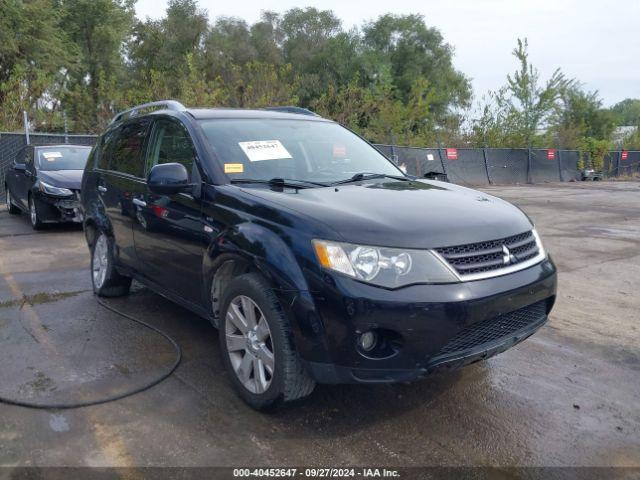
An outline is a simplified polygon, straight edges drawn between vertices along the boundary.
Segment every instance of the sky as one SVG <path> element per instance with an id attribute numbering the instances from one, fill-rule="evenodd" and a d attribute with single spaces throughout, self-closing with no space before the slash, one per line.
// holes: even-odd
<path id="1" fill-rule="evenodd" d="M 528 37 L 531 63 L 537 67 L 543 80 L 549 77 L 559 66 L 567 77 L 578 79 L 588 91 L 597 90 L 606 107 L 627 98 L 640 98 L 640 0 L 392 0 L 371 0 L 356 2 L 344 0 L 305 1 L 273 0 L 267 3 L 248 0 L 227 3 L 210 0 L 199 0 L 200 6 L 207 10 L 211 21 L 220 16 L 240 17 L 250 23 L 257 21 L 263 9 L 281 12 L 291 8 L 312 6 L 321 9 L 332 10 L 343 22 L 345 29 L 371 21 L 384 13 L 405 14 L 414 13 L 423 14 L 427 26 L 439 28 L 446 42 L 454 48 L 454 65 L 472 80 L 475 98 L 479 100 L 488 90 L 496 90 L 505 83 L 506 75 L 517 68 L 515 59 L 511 54 L 518 38 Z M 136 7 L 137 16 L 142 19 L 149 17 L 156 19 L 164 15 L 167 2 L 163 0 L 138 0 Z"/>

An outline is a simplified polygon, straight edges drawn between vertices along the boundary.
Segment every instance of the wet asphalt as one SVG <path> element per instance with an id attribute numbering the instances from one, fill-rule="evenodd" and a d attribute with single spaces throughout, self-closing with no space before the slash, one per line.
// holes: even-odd
<path id="1" fill-rule="evenodd" d="M 517 204 L 532 217 L 559 269 L 559 297 L 548 324 L 531 338 L 501 355 L 456 372 L 434 376 L 412 384 L 368 386 L 318 386 L 310 397 L 271 414 L 255 413 L 236 396 L 222 367 L 216 331 L 209 323 L 141 287 L 128 297 L 109 301 L 112 305 L 168 332 L 182 346 L 184 359 L 174 375 L 146 392 L 108 404 L 72 410 L 35 410 L 0 403 L 0 466 L 239 466 L 244 465 L 461 466 L 640 466 L 640 183 L 602 183 L 493 187 L 483 189 Z M 88 252 L 81 230 L 74 227 L 51 227 L 42 232 L 32 232 L 25 214 L 16 218 L 3 211 L 0 215 L 0 396 L 39 402 L 51 402 L 95 399 L 133 389 L 168 367 L 175 358 L 171 347 L 163 338 L 99 306 L 91 293 Z"/>

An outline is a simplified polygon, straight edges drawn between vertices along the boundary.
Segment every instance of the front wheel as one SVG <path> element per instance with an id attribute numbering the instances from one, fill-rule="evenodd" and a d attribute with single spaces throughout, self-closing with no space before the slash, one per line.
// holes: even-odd
<path id="1" fill-rule="evenodd" d="M 293 345 L 288 321 L 276 297 L 268 284 L 259 274 L 250 273 L 239 276 L 230 282 L 223 294 L 219 335 L 224 364 L 238 393 L 250 406 L 258 410 L 268 409 L 283 401 L 289 401 L 309 395 L 315 387 L 315 382 L 307 373 Z"/>
<path id="2" fill-rule="evenodd" d="M 20 213 L 20 210 L 13 202 L 8 186 L 5 186 L 6 196 L 6 208 L 9 213 L 14 215 Z"/>
<path id="3" fill-rule="evenodd" d="M 96 240 L 92 246 L 91 265 L 92 281 L 94 293 L 99 296 L 108 297 L 122 296 L 128 294 L 131 286 L 132 279 L 118 273 L 114 264 L 114 243 L 112 238 L 108 236 L 103 232 L 99 232 Z"/>
<path id="4" fill-rule="evenodd" d="M 28 204 L 29 210 L 30 222 L 34 230 L 40 230 L 44 227 L 44 223 L 41 221 L 40 217 L 35 200 L 32 196 L 29 196 Z"/>

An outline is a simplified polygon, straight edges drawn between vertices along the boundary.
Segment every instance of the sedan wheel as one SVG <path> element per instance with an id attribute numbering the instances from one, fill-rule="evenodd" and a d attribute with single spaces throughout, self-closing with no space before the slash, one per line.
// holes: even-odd
<path id="1" fill-rule="evenodd" d="M 34 230 L 38 230 L 43 228 L 43 224 L 38 216 L 37 207 L 33 198 L 29 197 L 29 211 L 30 221 L 32 226 Z"/>
<path id="2" fill-rule="evenodd" d="M 96 242 L 93 253 L 92 272 L 94 285 L 96 289 L 100 289 L 104 284 L 108 271 L 109 263 L 107 237 L 101 233 Z"/>
<path id="3" fill-rule="evenodd" d="M 32 225 L 36 225 L 37 221 L 37 213 L 35 205 L 36 204 L 32 201 L 30 204 L 30 217 Z"/>
<path id="4" fill-rule="evenodd" d="M 264 393 L 269 387 L 273 378 L 275 364 L 274 359 L 274 348 L 272 342 L 271 333 L 266 319 L 257 304 L 249 297 L 240 294 L 232 300 L 227 311 L 227 320 L 225 324 L 226 345 L 230 361 L 237 378 L 248 391 L 255 394 Z"/>

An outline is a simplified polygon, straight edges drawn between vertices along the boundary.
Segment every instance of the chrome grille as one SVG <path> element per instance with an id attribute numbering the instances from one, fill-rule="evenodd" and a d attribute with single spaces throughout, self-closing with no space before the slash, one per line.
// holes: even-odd
<path id="1" fill-rule="evenodd" d="M 500 270 L 521 264 L 538 257 L 541 252 L 537 241 L 532 231 L 501 239 L 462 245 L 453 246 L 436 249 L 437 253 L 462 277 L 493 272 L 500 275 Z"/>

